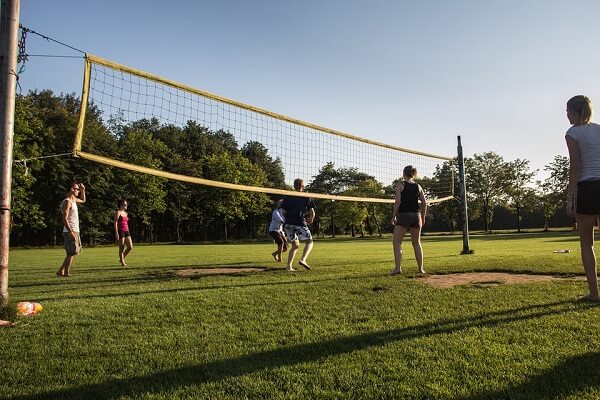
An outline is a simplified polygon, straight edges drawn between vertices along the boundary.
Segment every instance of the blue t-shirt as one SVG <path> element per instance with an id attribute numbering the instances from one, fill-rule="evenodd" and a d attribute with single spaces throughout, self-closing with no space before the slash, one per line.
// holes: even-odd
<path id="1" fill-rule="evenodd" d="M 312 199 L 305 197 L 300 197 L 286 196 L 283 200 L 281 208 L 285 211 L 285 225 L 307 226 L 305 214 L 308 209 L 315 208 L 315 205 Z"/>

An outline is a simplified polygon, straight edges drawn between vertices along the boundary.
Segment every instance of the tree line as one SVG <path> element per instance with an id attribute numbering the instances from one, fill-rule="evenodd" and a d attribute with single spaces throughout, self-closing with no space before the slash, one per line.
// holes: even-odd
<path id="1" fill-rule="evenodd" d="M 59 205 L 72 181 L 84 182 L 88 190 L 88 199 L 80 214 L 83 241 L 92 245 L 113 241 L 112 223 L 118 199 L 125 198 L 129 201 L 130 227 L 136 241 L 165 241 L 184 242 L 265 238 L 274 197 L 266 194 L 221 189 L 169 180 L 159 177 L 120 169 L 68 156 L 79 114 L 80 100 L 71 94 L 54 95 L 49 89 L 17 96 L 15 115 L 11 237 L 12 245 L 56 245 L 60 241 L 62 228 Z M 117 116 L 107 120 L 95 106 L 90 105 L 86 117 L 86 128 L 82 146 L 89 152 L 147 167 L 214 180 L 247 185 L 287 189 L 281 159 L 272 157 L 262 143 L 250 141 L 240 146 L 232 134 L 223 130 L 213 131 L 192 121 L 181 127 L 162 124 L 155 119 L 125 123 Z M 568 226 L 569 220 L 563 213 L 569 160 L 558 155 L 547 167 L 551 177 L 542 182 L 531 182 L 536 172 L 531 170 L 527 160 L 504 161 L 496 152 L 488 152 L 466 159 L 470 220 L 471 227 L 487 230 L 532 227 L 549 227 L 552 223 Z M 391 204 L 340 202 L 317 200 L 317 220 L 313 228 L 317 235 L 380 235 L 390 231 Z M 373 196 L 393 198 L 395 182 L 380 183 L 374 177 L 352 168 L 337 167 L 332 163 L 326 163 L 315 177 L 305 177 L 307 191 L 354 196 Z M 457 231 L 460 226 L 458 201 L 448 201 L 432 207 L 426 228 L 431 231 Z M 448 161 L 438 166 L 432 177 L 422 177 L 420 182 L 430 196 L 436 196 L 440 182 L 449 182 L 456 173 L 456 162 Z"/>

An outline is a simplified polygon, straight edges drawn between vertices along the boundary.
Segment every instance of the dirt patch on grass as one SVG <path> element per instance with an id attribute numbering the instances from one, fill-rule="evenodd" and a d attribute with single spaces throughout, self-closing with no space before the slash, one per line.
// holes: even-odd
<path id="1" fill-rule="evenodd" d="M 489 286 L 495 286 L 503 284 L 515 284 L 541 282 L 559 280 L 585 280 L 585 277 L 563 277 L 551 275 L 525 274 L 494 272 L 473 272 L 469 273 L 463 273 L 436 275 L 426 275 L 415 278 L 422 282 L 437 288 L 449 288 L 464 285 Z"/>
<path id="2" fill-rule="evenodd" d="M 178 269 L 173 271 L 174 275 L 185 277 L 189 277 L 209 275 L 215 275 L 236 274 L 247 273 L 262 272 L 268 269 L 264 267 L 250 267 L 215 267 L 193 268 Z"/>

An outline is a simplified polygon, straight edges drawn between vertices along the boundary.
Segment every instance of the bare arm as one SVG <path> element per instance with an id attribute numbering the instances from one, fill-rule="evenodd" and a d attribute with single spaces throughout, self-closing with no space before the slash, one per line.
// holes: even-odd
<path id="1" fill-rule="evenodd" d="M 419 184 L 419 195 L 421 203 L 420 211 L 421 215 L 422 225 L 424 225 L 428 207 L 424 192 L 421 186 Z"/>
<path id="2" fill-rule="evenodd" d="M 404 188 L 404 184 L 400 182 L 398 182 L 396 186 L 395 200 L 391 222 L 392 225 L 395 225 L 396 221 L 397 214 L 401 203 L 401 193 Z"/>
<path id="3" fill-rule="evenodd" d="M 114 225 L 115 237 L 117 241 L 118 239 L 118 224 L 119 212 L 118 210 L 115 214 L 114 219 Z"/>
<path id="4" fill-rule="evenodd" d="M 579 180 L 581 168 L 581 162 L 579 152 L 579 147 L 577 141 L 570 136 L 565 136 L 565 137 L 569 153 L 570 162 L 569 173 L 569 180 L 567 198 L 567 211 L 568 215 L 573 216 L 575 212 L 574 199 L 578 180 Z"/>
<path id="5" fill-rule="evenodd" d="M 83 184 L 84 183 L 79 183 L 79 186 L 80 190 L 78 198 L 77 197 L 75 201 L 78 203 L 84 203 L 86 202 L 86 198 L 85 187 Z"/>
<path id="6" fill-rule="evenodd" d="M 312 224 L 314 219 L 316 215 L 315 209 L 314 208 L 310 208 L 309 211 L 307 218 L 307 222 L 308 224 Z"/>

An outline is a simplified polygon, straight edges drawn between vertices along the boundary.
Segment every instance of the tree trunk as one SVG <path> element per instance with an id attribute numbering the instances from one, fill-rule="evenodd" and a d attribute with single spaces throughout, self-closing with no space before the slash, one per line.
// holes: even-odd
<path id="1" fill-rule="evenodd" d="M 484 200 L 483 208 L 484 220 L 484 229 L 486 233 L 489 232 L 488 215 L 488 210 L 489 206 L 487 200 Z"/>
<path id="2" fill-rule="evenodd" d="M 333 204 L 334 204 L 332 201 L 331 208 L 331 222 L 332 238 L 335 238 L 335 232 L 334 215 L 334 208 Z"/>
<path id="3" fill-rule="evenodd" d="M 517 224 L 517 232 L 519 233 L 521 232 L 520 223 L 520 205 L 518 201 L 516 203 Z"/>
<path id="4" fill-rule="evenodd" d="M 381 230 L 380 225 L 378 222 L 376 215 L 375 207 L 373 206 L 372 212 L 372 216 L 376 227 L 378 232 L 379 237 L 382 237 L 382 233 Z"/>

